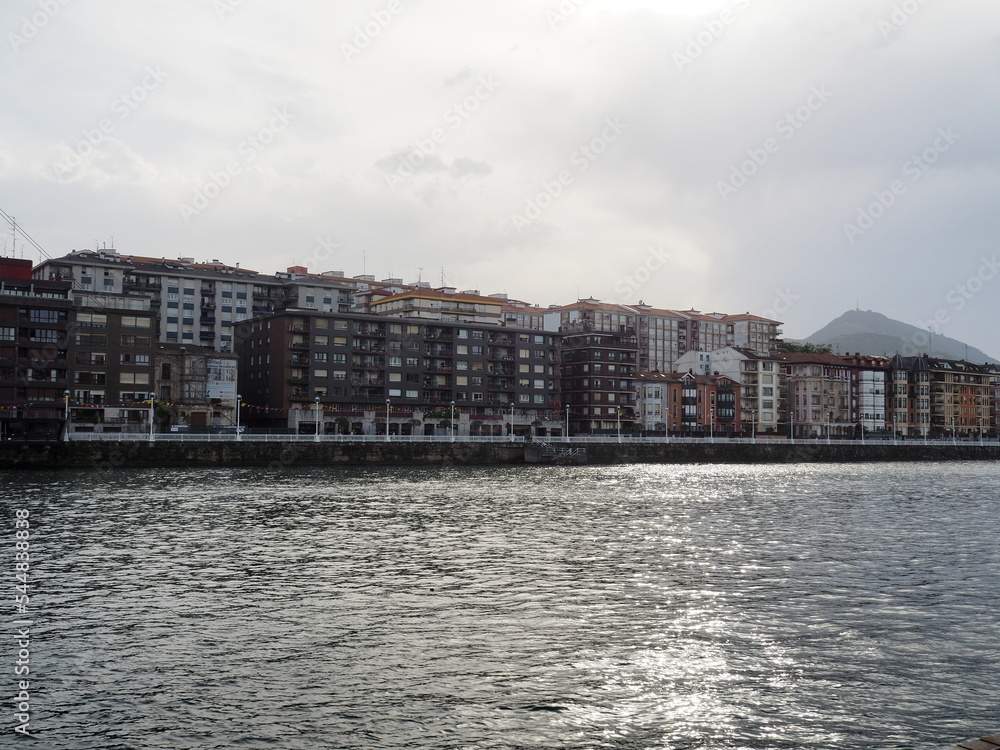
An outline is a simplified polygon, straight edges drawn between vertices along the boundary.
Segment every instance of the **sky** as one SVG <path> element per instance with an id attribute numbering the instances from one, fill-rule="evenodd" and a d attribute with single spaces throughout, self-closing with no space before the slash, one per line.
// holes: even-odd
<path id="1" fill-rule="evenodd" d="M 1000 355 L 1000 210 L 1000 4 L 991 0 L 556 0 L 380 0 L 325 3 L 309 0 L 7 0 L 0 11 L 3 106 L 0 110 L 0 206 L 54 258 L 80 248 L 113 247 L 123 254 L 229 262 L 270 274 L 300 264 L 315 272 L 334 270 L 498 293 L 546 306 L 588 297 L 667 308 L 759 314 L 782 320 L 787 337 L 804 338 L 849 308 L 871 309 Z M 40 258 L 5 226 L 0 237 L 0 254 Z"/>

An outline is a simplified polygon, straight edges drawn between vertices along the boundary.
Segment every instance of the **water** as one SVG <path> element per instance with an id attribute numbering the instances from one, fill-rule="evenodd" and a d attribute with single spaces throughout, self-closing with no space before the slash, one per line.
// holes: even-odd
<path id="1" fill-rule="evenodd" d="M 1000 554 L 995 538 L 1000 467 L 992 462 L 939 464 L 361 469 L 122 471 L 103 477 L 86 471 L 0 474 L 4 528 L 13 531 L 13 507 L 29 507 L 33 529 L 31 727 L 44 748 L 635 748 L 932 748 L 994 731 L 1000 726 L 1000 610 L 997 606 Z M 10 740 L 11 712 L 6 710 L 2 745 Z M 5 664 L 3 692 L 17 689 Z"/>

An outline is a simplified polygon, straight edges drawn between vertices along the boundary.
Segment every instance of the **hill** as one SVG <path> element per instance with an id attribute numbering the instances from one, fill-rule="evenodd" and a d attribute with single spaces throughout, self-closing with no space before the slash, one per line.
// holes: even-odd
<path id="1" fill-rule="evenodd" d="M 924 353 L 947 359 L 966 360 L 970 362 L 1000 364 L 998 360 L 991 357 L 980 350 L 955 339 L 938 334 L 932 336 L 925 330 L 872 311 L 849 310 L 804 340 L 808 343 L 829 345 L 833 352 L 842 354 L 858 352 L 867 354 L 892 356 L 898 352 L 906 356 Z"/>

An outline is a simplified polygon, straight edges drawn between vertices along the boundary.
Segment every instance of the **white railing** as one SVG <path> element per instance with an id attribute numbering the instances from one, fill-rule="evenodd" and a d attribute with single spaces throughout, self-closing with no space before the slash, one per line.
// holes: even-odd
<path id="1" fill-rule="evenodd" d="M 526 440 L 519 436 L 512 440 L 509 436 L 478 436 L 458 435 L 453 438 L 446 435 L 389 435 L 355 435 L 265 434 L 245 433 L 240 435 L 224 434 L 157 433 L 152 437 L 147 433 L 83 433 L 71 432 L 67 438 L 72 441 L 136 441 L 159 442 L 300 442 L 375 443 L 393 442 L 398 443 L 418 442 L 423 443 L 490 443 L 524 445 Z M 829 445 L 882 446 L 889 445 L 912 446 L 970 445 L 999 446 L 1000 439 L 969 440 L 946 438 L 925 440 L 921 438 L 897 439 L 840 439 L 812 438 L 780 439 L 737 437 L 681 437 L 606 435 L 601 436 L 547 437 L 534 439 L 552 446 L 622 443 L 660 445 L 675 443 L 688 444 L 744 444 L 812 446 Z"/>

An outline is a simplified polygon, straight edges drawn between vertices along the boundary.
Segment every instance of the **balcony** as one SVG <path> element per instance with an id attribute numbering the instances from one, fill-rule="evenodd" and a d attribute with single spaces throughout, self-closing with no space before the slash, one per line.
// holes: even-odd
<path id="1" fill-rule="evenodd" d="M 366 387 L 385 386 L 385 380 L 378 378 L 367 378 L 356 376 L 351 379 L 351 385 L 361 387 Z"/>
<path id="2" fill-rule="evenodd" d="M 308 366 L 310 363 L 310 358 L 307 356 L 303 356 L 293 355 L 290 359 L 290 365 L 295 366 Z"/>
<path id="3" fill-rule="evenodd" d="M 289 348 L 293 350 L 310 350 L 310 343 L 306 341 L 293 341 L 289 344 Z"/>
<path id="4" fill-rule="evenodd" d="M 309 377 L 290 377 L 287 382 L 292 385 L 308 385 L 309 381 Z"/>

